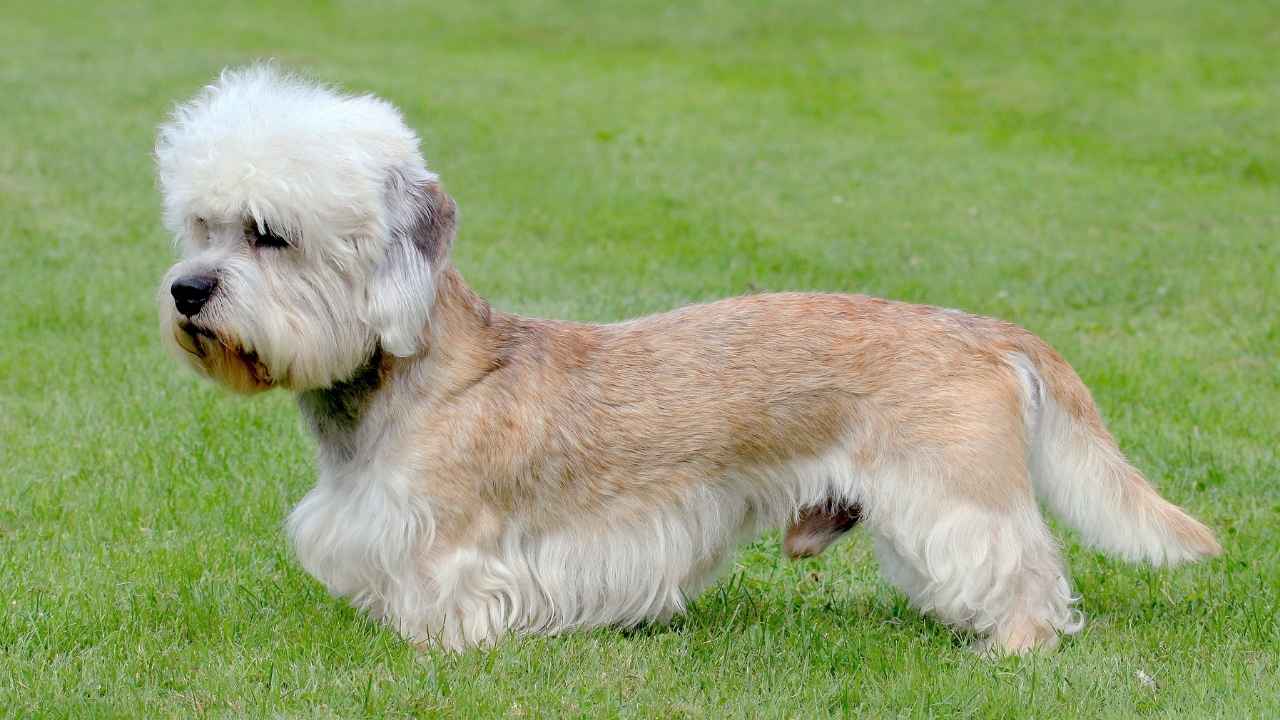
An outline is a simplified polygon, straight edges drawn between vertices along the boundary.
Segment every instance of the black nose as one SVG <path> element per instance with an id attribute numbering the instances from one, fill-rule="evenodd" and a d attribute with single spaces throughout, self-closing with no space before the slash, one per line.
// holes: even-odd
<path id="1" fill-rule="evenodd" d="M 217 278 L 211 275 L 193 275 L 177 279 L 171 286 L 171 293 L 178 311 L 187 317 L 191 317 L 198 313 L 212 295 L 218 284 Z"/>

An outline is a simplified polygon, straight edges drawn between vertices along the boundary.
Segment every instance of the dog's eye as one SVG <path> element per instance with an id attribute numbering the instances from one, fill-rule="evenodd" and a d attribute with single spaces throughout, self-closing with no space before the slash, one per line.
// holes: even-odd
<path id="1" fill-rule="evenodd" d="M 283 248 L 289 247 L 290 243 L 278 234 L 272 231 L 270 227 L 264 223 L 260 226 L 256 223 L 251 223 L 250 230 L 253 238 L 253 242 L 256 247 Z"/>

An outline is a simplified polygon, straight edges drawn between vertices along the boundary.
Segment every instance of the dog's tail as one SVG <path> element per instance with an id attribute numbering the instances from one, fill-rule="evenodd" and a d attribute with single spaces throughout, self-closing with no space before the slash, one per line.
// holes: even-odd
<path id="1" fill-rule="evenodd" d="M 1038 495 L 1055 513 L 1080 532 L 1089 545 L 1131 562 L 1147 562 L 1153 565 L 1173 565 L 1218 555 L 1223 551 L 1210 529 L 1164 498 L 1129 464 L 1106 428 L 1089 391 L 1070 365 L 1043 341 L 1029 334 L 1018 339 L 1022 353 L 1015 353 L 1013 363 L 1022 380 L 1029 433 L 1032 478 Z"/>

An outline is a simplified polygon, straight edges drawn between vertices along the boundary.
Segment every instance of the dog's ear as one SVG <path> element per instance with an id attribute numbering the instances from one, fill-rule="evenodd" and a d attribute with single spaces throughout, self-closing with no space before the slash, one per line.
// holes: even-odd
<path id="1" fill-rule="evenodd" d="M 370 291 L 370 318 L 384 350 L 394 355 L 404 357 L 418 352 L 435 296 L 435 281 L 449 254 L 456 228 L 457 205 L 444 191 L 435 176 L 421 167 L 392 170 L 386 185 L 387 226 L 389 235 L 383 257 L 375 272 Z"/>

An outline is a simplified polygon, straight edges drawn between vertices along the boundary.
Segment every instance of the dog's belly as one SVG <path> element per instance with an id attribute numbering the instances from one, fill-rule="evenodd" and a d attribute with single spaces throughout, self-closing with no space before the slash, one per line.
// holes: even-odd
<path id="1" fill-rule="evenodd" d="M 711 582 L 739 539 L 757 525 L 752 509 L 743 500 L 707 495 L 673 507 L 653 510 L 646 519 L 609 522 L 594 519 L 552 532 L 532 531 L 515 523 L 503 529 L 498 544 L 449 543 L 423 532 L 431 523 L 404 511 L 394 497 L 376 484 L 359 488 L 321 483 L 291 513 L 288 524 L 295 551 L 303 567 L 332 593 L 403 633 L 410 640 L 456 649 L 489 644 L 506 633 L 558 633 L 573 629 L 603 626 L 632 626 L 651 621 L 663 621 L 684 610 L 686 602 Z"/>
<path id="2" fill-rule="evenodd" d="M 454 648 L 487 643 L 505 633 L 553 633 L 600 626 L 628 627 L 669 618 L 685 610 L 688 603 L 713 582 L 739 545 L 766 529 L 781 527 L 793 520 L 798 509 L 832 501 L 856 502 L 861 490 L 846 447 L 838 447 L 821 456 L 743 472 L 695 486 L 677 498 L 637 511 L 570 517 L 553 529 L 535 529 L 515 518 L 504 528 L 495 549 L 484 550 L 471 546 L 433 548 L 428 571 L 437 607 L 422 618 L 415 632 Z"/>
<path id="3" fill-rule="evenodd" d="M 393 627 L 412 640 L 457 649 L 490 643 L 506 633 L 553 633 L 600 626 L 627 627 L 671 618 L 713 581 L 739 544 L 768 528 L 780 527 L 793 520 L 796 510 L 838 498 L 854 502 L 860 492 L 846 447 L 837 448 L 822 456 L 737 473 L 693 487 L 678 497 L 646 508 L 569 518 L 552 529 L 536 528 L 518 516 L 504 518 L 489 538 L 437 536 L 430 500 L 394 468 L 374 466 L 355 476 L 328 471 L 289 516 L 288 528 L 300 563 L 332 592 Z"/>

